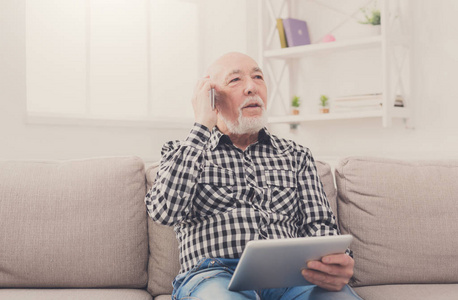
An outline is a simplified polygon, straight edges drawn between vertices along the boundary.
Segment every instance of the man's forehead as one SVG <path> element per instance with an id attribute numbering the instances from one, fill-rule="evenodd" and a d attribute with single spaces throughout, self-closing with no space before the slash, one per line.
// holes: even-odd
<path id="1" fill-rule="evenodd" d="M 215 61 L 207 70 L 207 74 L 212 78 L 220 78 L 218 79 L 223 80 L 231 74 L 245 72 L 249 73 L 256 72 L 262 72 L 255 60 L 248 56 L 244 54 L 236 52 L 231 52 L 222 56 Z"/>
<path id="2" fill-rule="evenodd" d="M 236 68 L 238 69 L 234 69 L 227 71 L 227 73 L 226 77 L 231 75 L 236 74 L 244 73 L 246 71 Z M 251 73 L 255 73 L 258 72 L 262 73 L 261 67 L 255 66 L 250 69 L 248 69 L 249 71 L 247 72 Z"/>

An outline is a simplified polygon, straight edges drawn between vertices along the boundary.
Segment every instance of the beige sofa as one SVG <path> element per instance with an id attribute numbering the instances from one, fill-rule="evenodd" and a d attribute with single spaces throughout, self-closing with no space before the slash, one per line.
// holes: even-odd
<path id="1" fill-rule="evenodd" d="M 179 268 L 177 243 L 172 228 L 157 225 L 147 218 L 144 202 L 146 190 L 154 180 L 158 165 L 147 165 L 146 171 L 142 160 L 135 157 L 119 158 L 105 158 L 59 162 L 0 162 L 0 299 L 170 299 L 171 283 Z M 356 261 L 353 287 L 365 299 L 458 299 L 458 183 L 458 161 L 437 162 L 432 161 L 414 162 L 372 158 L 353 157 L 342 160 L 336 168 L 336 190 L 330 165 L 317 161 L 317 167 L 333 209 L 337 212 L 341 230 L 356 237 L 351 247 Z"/>

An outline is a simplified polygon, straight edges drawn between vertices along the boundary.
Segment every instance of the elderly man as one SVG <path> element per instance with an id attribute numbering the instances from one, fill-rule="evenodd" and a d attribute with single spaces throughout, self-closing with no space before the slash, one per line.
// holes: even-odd
<path id="1" fill-rule="evenodd" d="M 205 78 L 198 81 L 192 100 L 195 118 L 195 123 L 186 139 L 167 143 L 163 148 L 160 168 L 155 184 L 145 197 L 148 212 L 152 219 L 163 224 L 174 226 L 179 243 L 181 271 L 174 281 L 173 299 L 360 299 L 347 284 L 352 276 L 354 263 L 352 256 L 345 254 L 325 256 L 321 261 L 311 261 L 302 273 L 305 279 L 315 285 L 254 291 L 233 292 L 227 290 L 230 279 L 247 242 L 251 240 L 331 235 L 339 235 L 335 219 L 328 203 L 310 151 L 292 141 L 281 139 L 269 133 L 265 127 L 267 122 L 266 112 L 267 90 L 262 71 L 253 59 L 241 53 L 227 53 L 211 65 Z M 212 87 L 217 93 L 216 109 L 212 110 L 208 93 Z"/>

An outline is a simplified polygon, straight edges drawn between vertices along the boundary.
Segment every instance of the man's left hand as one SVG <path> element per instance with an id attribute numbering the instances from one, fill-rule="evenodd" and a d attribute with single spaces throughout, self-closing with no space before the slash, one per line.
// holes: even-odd
<path id="1" fill-rule="evenodd" d="M 321 261 L 309 261 L 307 264 L 308 269 L 303 269 L 302 274 L 307 281 L 318 286 L 331 291 L 340 291 L 349 281 L 353 275 L 354 259 L 346 254 L 337 254 L 335 255 L 329 255 L 322 258 Z"/>

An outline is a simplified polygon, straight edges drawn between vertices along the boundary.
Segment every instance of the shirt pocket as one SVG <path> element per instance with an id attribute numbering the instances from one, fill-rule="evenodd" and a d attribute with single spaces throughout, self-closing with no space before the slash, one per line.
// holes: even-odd
<path id="1" fill-rule="evenodd" d="M 211 165 L 204 167 L 199 177 L 197 191 L 194 203 L 194 212 L 198 215 L 203 216 L 211 214 L 217 214 L 225 212 L 234 207 L 235 203 L 233 195 L 234 194 L 235 176 L 234 171 L 216 166 Z"/>
<path id="2" fill-rule="evenodd" d="M 273 170 L 267 169 L 269 170 L 265 170 L 266 182 L 268 188 L 267 191 L 267 197 L 268 209 L 273 212 L 281 214 L 286 214 L 290 215 L 298 210 L 298 202 L 296 198 L 296 194 L 297 182 L 295 172 L 288 170 Z"/>

